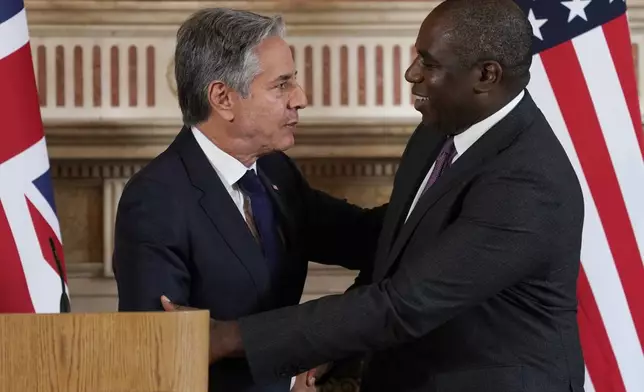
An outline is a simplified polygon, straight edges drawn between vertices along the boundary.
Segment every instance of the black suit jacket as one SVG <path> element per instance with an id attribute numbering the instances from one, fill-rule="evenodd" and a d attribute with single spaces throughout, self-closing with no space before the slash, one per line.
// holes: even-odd
<path id="1" fill-rule="evenodd" d="M 271 280 L 262 254 L 241 214 L 189 129 L 185 127 L 168 149 L 133 176 L 124 189 L 117 212 L 113 262 L 121 311 L 139 311 L 162 310 L 159 298 L 164 294 L 177 303 L 210 310 L 212 318 L 230 320 L 262 311 L 299 303 L 309 261 L 339 264 L 352 269 L 359 269 L 372 260 L 385 209 L 364 210 L 310 188 L 290 159 L 284 153 L 274 153 L 258 159 L 258 172 L 272 198 L 284 238 L 287 254 L 280 266 L 280 275 Z M 263 384 L 254 384 L 245 360 L 230 359 L 210 367 L 210 390 L 215 391 L 289 391 L 289 380 L 285 379 Z M 353 246 L 355 241 L 361 243 L 362 249 Z"/>
<path id="2" fill-rule="evenodd" d="M 291 375 L 319 364 L 367 352 L 368 358 L 361 391 L 509 392 L 582 391 L 584 369 L 576 321 L 576 284 L 580 263 L 583 203 L 579 182 L 563 149 L 545 118 L 527 93 L 518 106 L 467 150 L 421 198 L 406 223 L 402 223 L 419 186 L 445 139 L 420 125 L 411 138 L 400 165 L 378 247 L 374 269 L 363 273 L 360 286 L 340 295 L 240 319 L 241 330 L 251 370 L 257 379 L 272 379 Z"/>

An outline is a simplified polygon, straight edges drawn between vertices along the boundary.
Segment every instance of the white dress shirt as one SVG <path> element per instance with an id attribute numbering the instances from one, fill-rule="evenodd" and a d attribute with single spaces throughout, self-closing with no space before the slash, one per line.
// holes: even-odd
<path id="1" fill-rule="evenodd" d="M 217 146 L 200 131 L 194 126 L 190 128 L 198 144 L 204 153 L 219 177 L 238 209 L 241 215 L 245 220 L 244 207 L 244 196 L 237 183 L 249 169 L 256 171 L 256 162 L 253 163 L 250 168 L 247 167 L 238 160 L 222 150 Z"/>
<path id="2" fill-rule="evenodd" d="M 244 196 L 237 183 L 248 170 L 251 169 L 257 172 L 256 165 L 256 161 L 248 168 L 235 158 L 222 150 L 206 137 L 203 133 L 193 126 L 191 130 L 198 144 L 204 153 L 219 177 L 238 209 L 243 218 L 246 219 L 244 212 Z M 291 380 L 291 389 L 295 382 L 295 376 Z"/>
<path id="3" fill-rule="evenodd" d="M 463 132 L 454 137 L 454 145 L 456 153 L 451 163 L 453 164 L 468 149 L 481 137 L 490 129 L 511 112 L 521 100 L 525 94 L 523 89 L 518 95 L 502 108 L 490 116 L 473 125 Z M 434 163 L 432 165 L 420 186 L 409 210 L 406 219 L 408 219 L 417 203 L 427 183 L 434 168 Z"/>

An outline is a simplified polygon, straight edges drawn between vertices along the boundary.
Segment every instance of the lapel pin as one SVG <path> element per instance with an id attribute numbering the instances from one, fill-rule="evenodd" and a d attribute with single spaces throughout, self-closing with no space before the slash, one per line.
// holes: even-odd
<path id="1" fill-rule="evenodd" d="M 278 187 L 276 185 L 272 184 L 272 188 L 276 191 L 279 191 Z"/>

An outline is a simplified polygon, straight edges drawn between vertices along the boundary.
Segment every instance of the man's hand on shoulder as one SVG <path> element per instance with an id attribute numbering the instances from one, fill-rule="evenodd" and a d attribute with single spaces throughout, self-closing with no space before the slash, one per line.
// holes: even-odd
<path id="1" fill-rule="evenodd" d="M 209 360 L 211 364 L 223 358 L 232 357 L 241 357 L 244 355 L 240 330 L 239 325 L 236 321 L 218 321 L 210 318 L 210 355 Z M 176 311 L 195 310 L 195 308 L 175 304 L 168 298 L 162 295 L 161 302 L 165 311 Z"/>

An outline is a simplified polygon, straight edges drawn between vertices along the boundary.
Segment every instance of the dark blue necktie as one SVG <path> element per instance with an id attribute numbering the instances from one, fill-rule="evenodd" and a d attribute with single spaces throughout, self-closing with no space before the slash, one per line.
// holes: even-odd
<path id="1" fill-rule="evenodd" d="M 269 194 L 254 170 L 248 170 L 238 182 L 239 187 L 250 199 L 252 214 L 255 226 L 260 240 L 264 255 L 267 260 L 269 269 L 275 273 L 281 257 L 281 243 L 278 232 L 278 228 Z"/>

